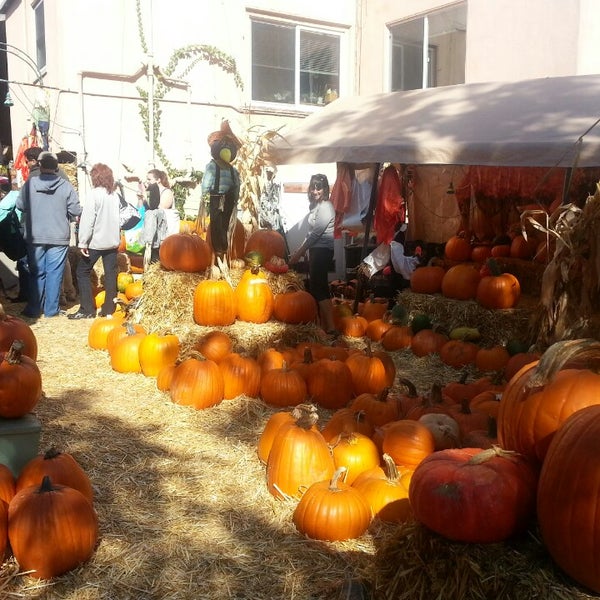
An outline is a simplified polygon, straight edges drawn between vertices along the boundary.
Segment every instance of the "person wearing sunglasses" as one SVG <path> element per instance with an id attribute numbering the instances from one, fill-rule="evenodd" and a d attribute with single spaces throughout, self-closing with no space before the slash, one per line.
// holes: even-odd
<path id="1" fill-rule="evenodd" d="M 323 330 L 329 334 L 335 334 L 333 315 L 333 308 L 330 293 L 328 277 L 329 267 L 333 261 L 334 249 L 334 229 L 335 209 L 329 197 L 330 188 L 327 177 L 322 174 L 316 174 L 311 177 L 308 189 L 309 213 L 307 218 L 308 228 L 306 237 L 300 246 L 292 255 L 289 261 L 291 265 L 297 264 L 308 251 L 308 279 L 309 291 L 318 303 L 320 323 Z"/>

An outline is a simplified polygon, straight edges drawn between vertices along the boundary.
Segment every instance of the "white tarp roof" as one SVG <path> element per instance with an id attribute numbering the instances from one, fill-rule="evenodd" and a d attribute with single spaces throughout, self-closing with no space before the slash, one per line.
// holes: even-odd
<path id="1" fill-rule="evenodd" d="M 578 167 L 600 166 L 600 78 L 597 74 L 507 82 L 477 83 L 410 91 L 341 98 L 308 117 L 289 133 L 275 140 L 269 151 L 274 164 L 344 162 L 355 163 L 389 162 L 409 164 L 572 167 L 579 149 Z"/>

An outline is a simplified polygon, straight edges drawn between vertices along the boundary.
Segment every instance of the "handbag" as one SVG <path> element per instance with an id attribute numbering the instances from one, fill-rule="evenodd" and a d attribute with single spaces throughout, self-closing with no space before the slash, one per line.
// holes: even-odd
<path id="1" fill-rule="evenodd" d="M 119 199 L 120 204 L 119 208 L 120 224 L 120 229 L 125 230 L 125 231 L 134 228 L 141 220 L 141 216 L 138 210 L 124 199 L 120 194 Z"/>
<path id="2" fill-rule="evenodd" d="M 24 257 L 27 253 L 27 247 L 21 231 L 21 226 L 16 212 L 13 208 L 0 223 L 0 251 L 4 252 L 10 260 L 16 261 Z"/>

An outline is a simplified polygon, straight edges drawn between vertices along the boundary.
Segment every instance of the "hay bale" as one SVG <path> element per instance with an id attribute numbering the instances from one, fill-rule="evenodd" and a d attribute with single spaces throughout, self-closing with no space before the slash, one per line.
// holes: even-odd
<path id="1" fill-rule="evenodd" d="M 433 323 L 447 333 L 457 327 L 476 327 L 482 335 L 480 345 L 504 344 L 511 339 L 517 339 L 528 342 L 536 337 L 534 326 L 534 318 L 538 310 L 538 299 L 531 297 L 523 296 L 517 307 L 512 309 L 498 309 L 492 310 L 481 307 L 475 300 L 464 301 L 447 298 L 439 294 L 420 294 L 405 289 L 397 295 L 396 301 L 407 309 L 410 317 L 418 313 L 427 313 L 431 318 Z"/>

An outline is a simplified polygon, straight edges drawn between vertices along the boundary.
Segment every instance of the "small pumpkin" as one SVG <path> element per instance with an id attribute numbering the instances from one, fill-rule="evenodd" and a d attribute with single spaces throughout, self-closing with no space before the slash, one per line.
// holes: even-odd
<path id="1" fill-rule="evenodd" d="M 179 355 L 180 347 L 179 338 L 174 334 L 164 333 L 166 334 L 152 333 L 142 338 L 139 347 L 139 360 L 142 373 L 148 377 L 156 377 L 162 368 L 168 365 L 174 365 Z"/>
<path id="2" fill-rule="evenodd" d="M 440 266 L 423 266 L 415 269 L 410 276 L 410 290 L 416 293 L 429 294 L 440 293 L 443 278 L 446 272 L 444 268 Z"/>
<path id="3" fill-rule="evenodd" d="M 172 402 L 185 406 L 190 406 L 196 409 L 204 409 L 218 404 L 224 399 L 224 385 L 223 376 L 217 364 L 213 361 L 204 359 L 197 354 L 193 354 L 175 367 L 170 388 L 170 395 Z"/>
<path id="4" fill-rule="evenodd" d="M 300 500 L 293 513 L 293 522 L 299 532 L 313 539 L 332 541 L 340 541 L 359 537 L 368 529 L 371 519 L 371 510 L 366 500 L 358 490 L 340 480 L 345 469 L 343 467 L 337 469 L 330 480 L 316 482 L 309 487 Z"/>

